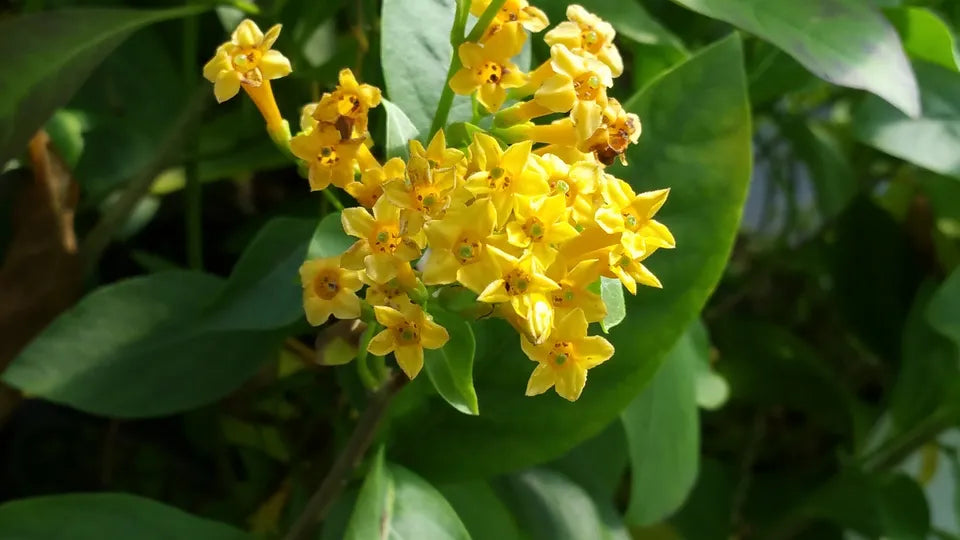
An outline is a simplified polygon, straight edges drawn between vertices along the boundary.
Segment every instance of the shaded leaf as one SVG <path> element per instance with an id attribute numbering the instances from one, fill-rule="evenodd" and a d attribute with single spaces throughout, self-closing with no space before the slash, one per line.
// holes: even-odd
<path id="1" fill-rule="evenodd" d="M 626 316 L 626 311 L 623 287 L 619 279 L 609 278 L 605 276 L 601 278 L 601 296 L 606 308 L 606 314 L 604 318 L 601 322 L 601 326 L 604 332 L 608 332 L 614 327 L 622 322 Z"/>
<path id="2" fill-rule="evenodd" d="M 885 18 L 875 9 L 858 0 L 814 0 L 802 2 L 771 2 L 767 0 L 673 0 L 681 5 L 705 15 L 725 21 L 757 35 L 781 48 L 814 73 L 830 83 L 869 91 L 883 98 L 910 116 L 919 116 L 921 111 L 917 83 L 896 32 Z"/>
<path id="3" fill-rule="evenodd" d="M 323 217 L 317 225 L 310 240 L 307 255 L 309 259 L 328 257 L 339 255 L 348 249 L 353 243 L 354 239 L 343 232 L 341 221 L 340 212 L 335 212 Z"/>
<path id="4" fill-rule="evenodd" d="M 524 539 L 515 517 L 511 513 L 510 509 L 491 486 L 486 481 L 470 481 L 456 484 L 443 484 L 436 486 L 461 518 L 471 537 L 477 540 L 487 539 L 508 540 L 519 540 Z"/>
<path id="5" fill-rule="evenodd" d="M 473 365 L 476 345 L 472 329 L 466 320 L 452 313 L 442 310 L 433 310 L 431 314 L 435 322 L 446 328 L 451 339 L 440 349 L 424 349 L 424 366 L 433 385 L 444 399 L 457 410 L 466 414 L 479 415 L 477 396 L 473 384 Z"/>
<path id="6" fill-rule="evenodd" d="M 894 9 L 888 9 L 885 13 L 900 35 L 906 52 L 913 58 L 937 64 L 954 71 L 958 71 L 956 46 L 951 30 L 943 20 L 930 9 L 919 7 L 903 7 Z"/>
<path id="7" fill-rule="evenodd" d="M 409 150 L 408 141 L 412 139 L 416 139 L 419 134 L 417 129 L 406 115 L 401 108 L 389 101 L 384 99 L 382 102 L 386 112 L 386 125 L 385 150 L 387 158 L 400 157 L 406 160 L 409 156 Z"/>

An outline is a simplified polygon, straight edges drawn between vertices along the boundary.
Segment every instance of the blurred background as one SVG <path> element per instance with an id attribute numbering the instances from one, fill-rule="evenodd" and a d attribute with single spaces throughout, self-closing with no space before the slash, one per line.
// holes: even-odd
<path id="1" fill-rule="evenodd" d="M 614 24 L 626 68 L 611 94 L 627 104 L 633 95 L 696 60 L 700 51 L 735 32 L 740 37 L 752 133 L 752 173 L 732 254 L 708 303 L 649 384 L 610 425 L 560 458 L 488 479 L 436 484 L 475 538 L 960 538 L 960 275 L 960 80 L 954 30 L 960 27 L 960 2 L 948 0 L 592 0 L 581 3 Z M 227 277 L 261 228 L 276 217 L 315 218 L 332 210 L 321 196 L 305 196 L 305 182 L 265 135 L 261 118 L 247 98 L 216 105 L 199 68 L 243 17 L 284 25 L 277 47 L 292 60 L 294 73 L 273 87 L 283 113 L 295 125 L 300 106 L 331 89 L 342 66 L 390 94 L 380 56 L 385 23 L 379 0 L 241 0 L 213 4 L 197 15 L 159 18 L 84 46 L 113 47 L 101 62 L 90 61 L 64 37 L 83 30 L 84 19 L 33 19 L 33 41 L 54 43 L 54 52 L 14 61 L 0 71 L 0 97 L 34 66 L 61 55 L 72 60 L 45 77 L 77 92 L 43 124 L 53 151 L 41 144 L 3 157 L 0 188 L 0 370 L 8 364 L 58 315 L 90 291 L 129 277 L 201 265 L 207 273 Z M 270 350 L 268 363 L 258 356 L 227 397 L 171 416 L 119 419 L 0 389 L 0 502 L 56 493 L 103 491 L 130 492 L 273 538 L 287 527 L 344 440 L 356 415 L 356 373 L 312 365 L 312 331 L 300 320 Z M 2 56 L 17 56 L 18 44 L 2 36 L 26 17 L 72 7 L 171 8 L 172 2 L 127 1 L 9 0 L 0 4 Z M 710 117 L 703 98 L 727 83 L 704 81 L 673 99 L 675 108 Z M 429 27 L 431 13 L 453 13 L 453 0 L 415 0 L 402 8 Z M 339 502 L 324 537 L 337 538 L 351 505 Z M 565 0 L 539 0 L 553 24 L 564 19 Z M 382 107 L 370 112 L 373 140 L 385 138 L 385 113 Z M 526 56 L 534 67 L 550 54 L 536 35 Z M 695 367 L 679 374 L 668 369 L 676 356 L 690 357 Z M 192 219 L 202 229 L 202 249 L 187 233 Z M 188 185 L 201 185 L 202 207 L 194 205 Z M 239 338 L 227 349 L 240 356 L 245 342 Z M 51 188 L 38 191 L 39 169 Z M 70 359 L 71 347 L 50 349 Z"/>

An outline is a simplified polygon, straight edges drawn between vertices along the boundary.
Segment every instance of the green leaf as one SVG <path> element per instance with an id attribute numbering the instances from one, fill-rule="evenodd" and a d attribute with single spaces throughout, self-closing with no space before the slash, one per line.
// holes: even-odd
<path id="1" fill-rule="evenodd" d="M 805 515 L 833 521 L 873 538 L 887 537 L 908 540 L 924 540 L 930 528 L 930 518 L 926 499 L 920 486 L 912 479 L 901 474 L 893 475 L 871 475 L 850 471 L 839 476 L 812 498 L 802 510 Z"/>
<path id="2" fill-rule="evenodd" d="M 406 115 L 401 108 L 387 100 L 382 100 L 386 113 L 386 125 L 385 150 L 387 158 L 400 157 L 406 160 L 409 156 L 408 140 L 416 139 L 419 134 L 417 129 Z"/>
<path id="3" fill-rule="evenodd" d="M 441 349 L 424 349 L 424 366 L 431 381 L 442 397 L 453 407 L 464 414 L 479 415 L 477 396 L 473 384 L 473 367 L 476 344 L 472 329 L 466 320 L 452 313 L 442 310 L 432 310 L 434 321 L 447 329 L 450 339 Z"/>
<path id="4" fill-rule="evenodd" d="M 487 539 L 506 540 L 525 540 L 516 521 L 510 510 L 489 483 L 477 480 L 452 484 L 443 484 L 436 486 L 461 518 L 472 538 L 479 540 Z"/>
<path id="5" fill-rule="evenodd" d="M 149 499 L 121 493 L 90 493 L 47 496 L 10 501 L 0 506 L 0 537 L 14 539 L 99 540 L 124 540 L 134 538 L 145 540 L 166 540 L 174 538 L 189 538 L 201 540 L 240 540 L 250 536 L 225 524 L 198 517 Z"/>
<path id="6" fill-rule="evenodd" d="M 440 540 L 470 540 L 470 535 L 452 507 L 435 488 L 418 476 L 397 465 L 384 465 L 382 449 L 377 455 L 359 494 L 346 531 L 345 540 L 375 540 L 383 538 L 426 538 Z"/>
<path id="7" fill-rule="evenodd" d="M 790 140 L 797 155 L 806 165 L 815 191 L 817 208 L 822 219 L 831 220 L 843 212 L 858 193 L 859 188 L 855 172 L 849 160 L 847 151 L 841 144 L 839 138 L 823 123 L 805 120 L 785 123 L 782 127 L 784 133 Z"/>
<path id="8" fill-rule="evenodd" d="M 920 85 L 923 115 L 913 120 L 881 100 L 869 97 L 855 110 L 853 124 L 855 136 L 861 141 L 891 155 L 944 175 L 960 178 L 960 160 L 956 159 L 956 149 L 960 143 L 960 73 L 948 70 L 940 66 L 920 61 L 913 65 Z"/>
<path id="9" fill-rule="evenodd" d="M 135 30 L 158 21 L 195 14 L 205 9 L 202 5 L 164 10 L 99 9 L 75 9 L 34 13 L 5 19 L 0 24 L 0 50 L 6 51 L 0 71 L 0 164 L 5 163 L 22 151 L 30 137 L 42 126 L 57 108 L 65 104 L 93 70 L 109 53 Z"/>
<path id="10" fill-rule="evenodd" d="M 628 464 L 628 451 L 625 431 L 621 419 L 616 419 L 598 435 L 580 444 L 558 460 L 549 464 L 550 468 L 563 474 L 585 489 L 595 500 L 606 501 L 613 501 L 619 489 Z"/>
<path id="11" fill-rule="evenodd" d="M 512 476 L 505 480 L 503 490 L 505 499 L 531 540 L 575 540 L 588 539 L 611 540 L 628 540 L 630 536 L 620 518 L 609 508 L 602 508 L 604 504 L 593 500 L 587 492 L 561 473 L 545 469 L 533 469 Z"/>
<path id="12" fill-rule="evenodd" d="M 208 327 L 212 329 L 247 330 L 275 329 L 290 325 L 303 317 L 302 290 L 298 281 L 298 269 L 304 260 L 311 237 L 315 229 L 315 220 L 281 217 L 269 221 L 258 233 L 244 251 L 234 268 L 221 294 L 210 309 Z"/>
<path id="13" fill-rule="evenodd" d="M 931 299 L 926 314 L 927 322 L 938 332 L 952 340 L 956 345 L 960 346 L 960 268 L 954 271 L 936 291 Z"/>
<path id="14" fill-rule="evenodd" d="M 784 50 L 816 75 L 833 84 L 869 91 L 883 98 L 910 116 L 917 117 L 921 112 L 917 83 L 896 32 L 880 12 L 858 0 L 814 0 L 799 2 L 771 2 L 767 0 L 673 0 L 681 5 L 705 15 L 725 21 L 759 36 Z"/>
<path id="15" fill-rule="evenodd" d="M 384 0 L 382 5 L 381 24 L 381 57 L 387 94 L 392 102 L 403 111 L 420 134 L 427 136 L 442 91 L 446 83 L 446 76 L 453 53 L 450 43 L 450 36 L 455 10 L 455 0 Z M 471 117 L 471 102 L 466 96 L 457 96 L 447 123 L 466 120 Z"/>
<path id="16" fill-rule="evenodd" d="M 958 359 L 956 345 L 935 330 L 930 323 L 934 320 L 938 321 L 944 317 L 938 310 L 954 310 L 958 297 L 951 298 L 946 285 L 952 282 L 948 280 L 938 291 L 930 281 L 924 284 L 918 292 L 903 330 L 900 368 L 891 396 L 890 412 L 898 430 L 906 430 L 936 410 L 947 397 L 951 383 L 960 377 L 960 363 Z"/>
<path id="17" fill-rule="evenodd" d="M 704 362 L 703 352 L 695 346 L 692 330 L 688 330 L 678 341 L 649 385 L 621 413 L 629 448 L 631 468 L 631 496 L 625 519 L 632 525 L 649 525 L 657 523 L 679 508 L 693 487 L 697 474 L 699 459 L 699 421 L 696 398 L 695 379 L 698 363 Z"/>
<path id="18" fill-rule="evenodd" d="M 729 387 L 725 378 L 713 369 L 711 357 L 711 347 L 710 338 L 706 327 L 701 321 L 697 321 L 689 328 L 688 333 L 697 359 L 695 372 L 695 387 L 697 406 L 709 410 L 719 409 L 726 401 L 729 396 Z"/>
<path id="19" fill-rule="evenodd" d="M 434 399 L 411 402 L 421 394 L 402 392 L 395 401 L 398 408 L 392 427 L 404 435 L 392 449 L 401 461 L 435 477 L 458 478 L 494 474 L 553 459 L 605 428 L 653 376 L 663 358 L 703 306 L 724 270 L 736 232 L 751 170 L 750 123 L 739 38 L 734 36 L 712 45 L 668 73 L 626 104 L 626 108 L 639 114 L 644 124 L 644 137 L 628 152 L 631 168 L 612 167 L 607 171 L 618 177 L 643 182 L 635 185 L 638 190 L 671 187 L 670 198 L 657 216 L 673 231 L 678 247 L 674 250 L 664 250 L 644 261 L 663 281 L 664 289 L 646 289 L 626 300 L 629 317 L 608 336 L 618 350 L 612 359 L 591 371 L 585 392 L 576 403 L 567 403 L 552 392 L 531 399 L 523 393 L 534 364 L 520 351 L 520 336 L 500 320 L 483 320 L 474 325 L 477 341 L 475 385 L 484 413 L 476 418 L 446 410 Z M 696 108 L 681 96 L 698 95 Z"/>
<path id="20" fill-rule="evenodd" d="M 55 320 L 22 351 L 3 374 L 4 381 L 29 395 L 68 405 L 90 413 L 126 418 L 168 415 L 212 402 L 236 388 L 259 368 L 276 350 L 284 336 L 279 332 L 232 331 L 206 328 L 201 314 L 223 288 L 222 280 L 199 272 L 171 271 L 127 280 L 97 289 Z"/>
<path id="21" fill-rule="evenodd" d="M 626 311 L 623 288 L 620 279 L 601 277 L 601 297 L 606 307 L 607 312 L 604 318 L 601 322 L 601 327 L 606 334 L 614 327 L 621 323 L 626 316 Z"/>
<path id="22" fill-rule="evenodd" d="M 330 257 L 340 255 L 344 252 L 353 244 L 355 239 L 349 236 L 343 231 L 340 212 L 335 212 L 323 217 L 317 225 L 309 244 L 307 255 L 307 259 Z"/>
<path id="23" fill-rule="evenodd" d="M 385 467 L 384 454 L 384 448 L 381 446 L 373 460 L 358 494 L 356 502 L 348 523 L 344 540 L 353 540 L 376 539 L 383 537 L 382 531 L 386 530 L 382 524 L 383 520 L 377 518 L 385 515 L 389 516 L 389 510 L 394 498 L 392 481 Z"/>
<path id="24" fill-rule="evenodd" d="M 885 14 L 900 34 L 903 45 L 909 55 L 914 58 L 937 64 L 954 71 L 958 71 L 957 52 L 952 32 L 945 22 L 930 9 L 918 7 L 903 7 L 885 10 Z"/>

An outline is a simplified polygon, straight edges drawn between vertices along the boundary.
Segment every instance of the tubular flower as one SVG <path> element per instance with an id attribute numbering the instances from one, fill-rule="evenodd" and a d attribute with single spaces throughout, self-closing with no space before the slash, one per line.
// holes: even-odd
<path id="1" fill-rule="evenodd" d="M 477 99 L 490 113 L 499 110 L 506 98 L 506 89 L 522 87 L 526 81 L 523 73 L 510 59 L 521 51 L 525 37 L 522 28 L 510 25 L 498 32 L 483 44 L 468 42 L 461 44 L 457 51 L 463 67 L 454 74 L 449 83 L 452 90 L 458 94 L 468 95 L 477 90 Z"/>
<path id="2" fill-rule="evenodd" d="M 544 35 L 544 41 L 550 46 L 561 44 L 574 51 L 582 51 L 595 56 L 602 62 L 607 65 L 614 77 L 620 76 L 623 70 L 622 59 L 618 50 L 613 43 L 616 33 L 612 25 L 586 10 L 581 6 L 573 4 L 567 7 L 566 13 L 568 20 L 560 23 Z"/>
<path id="3" fill-rule="evenodd" d="M 628 254 L 637 257 L 658 248 L 674 248 L 676 244 L 673 236 L 666 226 L 652 218 L 667 200 L 669 189 L 658 190 L 636 194 L 628 183 L 610 176 L 603 186 L 603 198 L 608 203 L 597 211 L 595 217 L 599 226 L 608 233 L 621 233 L 621 243 Z"/>
<path id="4" fill-rule="evenodd" d="M 406 164 L 399 158 L 394 158 L 389 160 L 381 166 L 377 165 L 363 171 L 359 180 L 347 184 L 344 189 L 349 194 L 363 206 L 371 209 L 384 193 L 384 185 L 393 181 L 402 181 L 405 175 Z"/>
<path id="5" fill-rule="evenodd" d="M 368 352 L 380 356 L 393 352 L 399 366 L 410 379 L 416 377 L 423 365 L 423 349 L 440 349 L 449 339 L 449 334 L 443 327 L 437 324 L 418 306 L 404 313 L 387 306 L 376 306 L 374 308 L 376 320 L 386 328 L 376 335 L 369 343 Z"/>
<path id="6" fill-rule="evenodd" d="M 347 208 L 341 214 L 342 227 L 346 233 L 360 239 L 341 256 L 344 267 L 358 270 L 364 269 L 368 277 L 378 283 L 384 283 L 398 276 L 401 268 L 421 255 L 421 247 L 414 239 L 423 224 L 416 216 L 408 220 L 401 220 L 400 209 L 388 201 L 386 197 L 381 197 L 373 207 L 373 215 L 363 208 Z"/>
<path id="7" fill-rule="evenodd" d="M 587 139 L 601 126 L 603 110 L 607 102 L 606 89 L 612 86 L 612 78 L 609 67 L 595 59 L 576 55 L 563 45 L 559 44 L 551 47 L 551 66 L 554 72 L 534 94 L 534 102 L 554 112 L 569 112 L 579 142 Z"/>
<path id="8" fill-rule="evenodd" d="M 453 171 L 458 175 L 462 175 L 465 169 L 464 158 L 464 153 L 459 149 L 447 147 L 445 135 L 443 130 L 439 130 L 434 136 L 426 148 L 417 139 L 411 139 L 409 143 L 409 148 L 411 159 L 416 158 L 422 158 L 427 162 L 432 170 Z"/>
<path id="9" fill-rule="evenodd" d="M 521 346 L 525 354 L 532 360 L 538 363 L 527 383 L 526 395 L 539 395 L 554 386 L 560 396 L 570 401 L 577 400 L 585 386 L 588 370 L 608 360 L 614 353 L 614 347 L 603 337 L 587 335 L 588 324 L 582 310 L 575 309 L 560 319 L 552 335 L 541 344 L 535 344 L 522 338 Z"/>
<path id="10" fill-rule="evenodd" d="M 363 286 L 358 272 L 341 268 L 339 256 L 325 258 L 309 260 L 300 265 L 300 274 L 303 291 L 303 299 L 305 314 L 310 325 L 317 326 L 326 322 L 331 314 L 338 319 L 358 319 L 361 313 L 360 302 L 355 292 Z"/>
<path id="11" fill-rule="evenodd" d="M 362 139 L 342 139 L 339 130 L 331 124 L 320 123 L 310 131 L 297 134 L 290 142 L 290 151 L 306 163 L 308 168 L 308 180 L 312 191 L 324 189 L 332 183 L 339 187 L 344 187 L 353 181 L 356 157 L 363 143 Z"/>
<path id="12" fill-rule="evenodd" d="M 481 168 L 466 179 L 465 188 L 478 197 L 488 197 L 493 202 L 497 212 L 498 227 L 503 226 L 512 214 L 514 199 L 517 194 L 530 195 L 546 194 L 548 186 L 542 175 L 542 170 L 529 166 L 532 143 L 523 142 L 512 145 L 505 151 L 501 149 L 499 143 L 488 135 L 478 133 L 469 149 L 472 157 Z"/>
<path id="13" fill-rule="evenodd" d="M 506 0 L 494 17 L 490 27 L 487 31 L 491 35 L 497 32 L 503 25 L 515 22 L 521 24 L 527 31 L 538 32 L 546 28 L 549 23 L 547 16 L 542 10 L 532 6 L 525 0 Z M 480 17 L 490 4 L 492 0 L 471 0 L 470 11 L 473 16 Z"/>
<path id="14" fill-rule="evenodd" d="M 479 200 L 457 212 L 450 212 L 443 219 L 428 221 L 424 227 L 430 250 L 423 267 L 423 282 L 428 285 L 448 284 L 458 281 L 469 289 L 478 294 L 484 290 L 498 269 L 488 250 L 489 240 L 496 226 L 496 212 L 492 203 L 488 200 Z"/>
<path id="15" fill-rule="evenodd" d="M 214 57 L 203 67 L 203 76 L 214 84 L 214 94 L 218 102 L 222 103 L 236 95 L 242 87 L 257 107 L 264 119 L 270 134 L 276 140 L 289 139 L 289 128 L 279 112 L 269 81 L 286 76 L 292 71 L 289 60 L 280 52 L 271 49 L 281 30 L 281 25 L 272 26 L 265 35 L 253 21 L 246 19 L 240 23 L 231 36 L 231 40 L 219 46 Z"/>
<path id="16" fill-rule="evenodd" d="M 519 259 L 489 245 L 487 249 L 492 254 L 500 272 L 498 278 L 490 282 L 478 297 L 478 301 L 489 303 L 509 303 L 515 313 L 527 323 L 531 336 L 538 343 L 549 336 L 554 318 L 553 309 L 548 297 L 549 293 L 560 288 L 558 284 L 545 275 L 541 264 L 532 253 L 527 253 Z"/>
<path id="17" fill-rule="evenodd" d="M 547 275 L 559 284 L 560 288 L 552 292 L 550 296 L 557 319 L 563 318 L 566 314 L 575 309 L 581 309 L 588 322 L 599 322 L 606 316 L 606 307 L 600 295 L 590 290 L 590 286 L 599 280 L 604 265 L 597 258 L 578 262 L 571 268 L 567 268 L 566 264 L 559 261 L 547 270 Z"/>
<path id="18" fill-rule="evenodd" d="M 427 159 L 413 156 L 408 162 L 406 178 L 402 178 L 391 181 L 384 185 L 384 192 L 393 204 L 401 208 L 419 213 L 426 218 L 435 219 L 443 216 L 450 204 L 450 195 L 456 186 L 456 172 L 455 168 L 440 169 L 431 167 Z"/>
<path id="19" fill-rule="evenodd" d="M 577 232 L 567 219 L 565 199 L 561 194 L 547 197 L 518 196 L 515 208 L 515 219 L 506 224 L 507 239 L 511 245 L 527 249 L 545 266 L 551 265 L 556 257 L 559 245 L 568 240 L 577 236 Z"/>
<path id="20" fill-rule="evenodd" d="M 370 279 L 364 274 L 362 274 L 363 281 L 367 286 L 364 299 L 372 306 L 384 306 L 392 308 L 402 313 L 406 313 L 417 306 L 410 300 L 405 288 L 399 279 L 395 278 L 384 283 L 377 283 Z"/>
<path id="21" fill-rule="evenodd" d="M 358 83 L 351 69 L 344 69 L 339 72 L 339 84 L 333 92 L 324 94 L 312 114 L 317 121 L 342 125 L 345 133 L 344 138 L 353 136 L 360 137 L 367 133 L 369 109 L 377 107 L 381 101 L 381 90 L 371 85 Z"/>
<path id="22" fill-rule="evenodd" d="M 654 249 L 637 257 L 631 256 L 621 244 L 610 250 L 608 258 L 608 266 L 604 274 L 619 279 L 624 286 L 630 293 L 635 295 L 637 290 L 637 284 L 658 288 L 662 288 L 662 284 L 656 276 L 641 263 L 655 251 Z"/>

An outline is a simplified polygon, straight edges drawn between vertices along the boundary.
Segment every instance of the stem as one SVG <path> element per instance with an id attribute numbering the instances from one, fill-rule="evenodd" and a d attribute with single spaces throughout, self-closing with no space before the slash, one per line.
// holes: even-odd
<path id="1" fill-rule="evenodd" d="M 199 164 L 197 160 L 190 160 L 185 163 L 186 229 L 187 259 L 189 268 L 196 270 L 202 270 L 203 266 L 202 241 L 202 189 L 199 176 Z M 199 30 L 197 16 L 191 16 L 184 19 L 183 42 L 183 54 L 184 80 L 189 87 L 196 84 L 199 75 L 197 59 L 198 36 Z M 186 138 L 186 145 L 191 152 L 195 152 L 198 146 L 197 130 L 191 129 Z"/>
<path id="2" fill-rule="evenodd" d="M 462 66 L 458 51 L 461 44 L 465 42 L 477 42 L 506 0 L 493 0 L 481 15 L 469 34 L 463 38 L 468 11 L 466 2 L 458 0 L 453 29 L 451 33 L 452 57 L 440 98 L 431 126 L 428 141 L 432 138 L 446 123 L 454 97 L 453 91 L 449 84 L 453 76 Z"/>
<path id="3" fill-rule="evenodd" d="M 344 211 L 344 206 L 334 193 L 332 192 L 330 188 L 324 188 L 326 189 L 320 190 L 325 199 L 329 201 L 338 211 Z"/>
<path id="4" fill-rule="evenodd" d="M 371 398 L 367 408 L 362 414 L 347 443 L 319 487 L 310 498 L 302 512 L 286 536 L 284 540 L 303 540 L 310 538 L 316 526 L 324 517 L 330 506 L 345 486 L 347 477 L 362 458 L 371 445 L 377 428 L 385 413 L 392 398 L 407 382 L 406 376 L 398 370 Z"/>
<path id="5" fill-rule="evenodd" d="M 865 470 L 874 471 L 886 469 L 897 465 L 907 457 L 939 434 L 953 425 L 960 416 L 957 409 L 949 407 L 944 407 L 937 410 L 915 424 L 913 428 L 898 435 L 871 453 L 864 456 L 859 460 Z"/>

